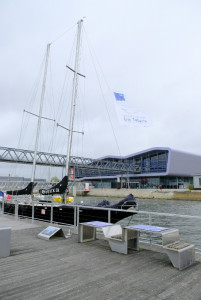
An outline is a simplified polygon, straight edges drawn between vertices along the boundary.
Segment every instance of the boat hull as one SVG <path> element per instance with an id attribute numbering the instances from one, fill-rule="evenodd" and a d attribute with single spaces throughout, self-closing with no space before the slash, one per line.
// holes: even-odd
<path id="1" fill-rule="evenodd" d="M 52 221 L 56 223 L 73 225 L 75 221 L 78 224 L 77 215 L 75 209 L 77 207 L 71 206 L 65 206 L 63 205 L 59 206 L 53 206 L 53 217 Z M 106 222 L 108 221 L 108 209 L 96 209 L 85 207 L 79 207 L 79 223 L 92 221 L 96 220 Z M 42 220 L 49 222 L 51 221 L 51 206 L 47 205 L 34 205 L 34 219 Z M 123 210 L 121 211 L 111 211 L 110 220 L 111 223 L 115 223 L 125 218 L 135 214 L 135 212 L 127 210 Z M 32 205 L 22 204 L 18 204 L 18 216 L 23 217 L 32 218 Z M 4 203 L 4 213 L 15 214 L 15 204 L 9 203 Z M 75 213 L 75 218 L 74 216 Z"/>

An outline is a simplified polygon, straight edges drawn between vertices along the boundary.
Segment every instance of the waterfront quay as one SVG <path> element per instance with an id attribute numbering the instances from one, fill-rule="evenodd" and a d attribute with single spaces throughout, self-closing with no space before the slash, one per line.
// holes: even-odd
<path id="1" fill-rule="evenodd" d="M 76 194 L 79 194 L 77 195 L 84 194 L 88 196 L 101 197 L 118 197 L 122 198 L 127 196 L 128 194 L 132 193 L 136 198 L 143 199 L 160 199 L 173 200 L 171 199 L 180 200 L 201 200 L 201 190 L 176 189 L 111 189 L 92 188 L 89 192 L 85 193 L 81 192 Z"/>
<path id="2" fill-rule="evenodd" d="M 164 299 L 169 299 L 196 300 L 201 299 L 200 279 L 201 277 L 201 258 L 200 254 L 196 253 L 196 260 L 190 267 L 181 271 L 174 268 L 165 253 L 160 253 L 148 250 L 143 250 L 139 251 L 129 250 L 128 255 L 121 254 L 111 251 L 107 241 L 99 233 L 97 241 L 85 243 L 78 243 L 78 235 L 71 232 L 71 238 L 56 238 L 48 241 L 38 238 L 38 234 L 49 225 L 49 223 L 27 220 L 16 219 L 12 216 L 0 214 L 0 227 L 5 226 L 11 227 L 11 253 L 8 257 L 0 259 L 0 300 L 54 299 L 87 299 L 91 300 L 98 299 L 102 300 L 115 299 L 127 299 L 134 300 L 145 299 L 149 300 Z M 69 233 L 69 228 L 62 227 L 65 234 Z"/>

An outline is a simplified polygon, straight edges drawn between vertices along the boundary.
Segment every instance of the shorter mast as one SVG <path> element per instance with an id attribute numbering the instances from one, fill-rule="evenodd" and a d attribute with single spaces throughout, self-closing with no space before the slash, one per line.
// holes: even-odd
<path id="1" fill-rule="evenodd" d="M 36 162 L 36 157 L 38 149 L 39 135 L 40 134 L 41 120 L 43 107 L 44 99 L 46 84 L 47 71 L 48 67 L 49 54 L 50 50 L 50 45 L 52 44 L 48 44 L 47 47 L 46 53 L 46 57 L 44 73 L 42 89 L 41 96 L 40 106 L 39 113 L 37 129 L 35 144 L 34 156 L 32 169 L 32 173 L 31 182 L 33 183 L 35 178 Z"/>
<path id="2" fill-rule="evenodd" d="M 46 54 L 46 58 L 45 65 L 43 82 L 41 95 L 40 106 L 39 114 L 38 119 L 37 131 L 35 143 L 34 157 L 33 159 L 32 172 L 31 181 L 27 186 L 26 188 L 19 190 L 17 190 L 7 191 L 7 194 L 14 195 L 32 195 L 33 193 L 33 189 L 36 184 L 34 184 L 35 175 L 36 163 L 36 158 L 38 147 L 39 137 L 41 122 L 43 105 L 44 101 L 45 90 L 47 73 L 48 65 L 49 54 L 50 50 L 50 45 L 52 44 L 48 44 L 47 47 Z"/>

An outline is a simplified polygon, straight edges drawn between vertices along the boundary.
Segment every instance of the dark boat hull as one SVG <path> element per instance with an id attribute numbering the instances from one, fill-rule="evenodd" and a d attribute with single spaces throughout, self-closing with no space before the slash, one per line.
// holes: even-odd
<path id="1" fill-rule="evenodd" d="M 77 213 L 74 221 L 74 215 L 75 207 L 71 206 L 54 206 L 53 211 L 53 222 L 63 224 L 68 224 L 73 225 L 75 221 L 77 226 L 78 221 L 77 218 Z M 92 221 L 96 220 L 106 222 L 108 221 L 108 209 L 96 209 L 85 207 L 79 207 L 79 223 Z M 34 219 L 42 220 L 45 221 L 50 222 L 51 218 L 51 207 L 48 205 L 34 205 Z M 111 211 L 110 220 L 111 223 L 115 223 L 136 213 L 128 210 L 123 210 L 121 211 Z M 18 217 L 25 217 L 32 218 L 32 205 L 22 204 L 18 204 Z M 4 203 L 4 212 L 10 214 L 15 214 L 15 204 L 9 203 Z"/>

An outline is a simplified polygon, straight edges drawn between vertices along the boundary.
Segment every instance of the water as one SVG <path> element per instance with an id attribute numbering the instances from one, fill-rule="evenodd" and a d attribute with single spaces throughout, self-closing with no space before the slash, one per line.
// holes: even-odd
<path id="1" fill-rule="evenodd" d="M 179 229 L 180 235 L 180 240 L 189 243 L 194 244 L 197 252 L 201 252 L 201 219 L 185 218 L 181 215 L 196 216 L 201 217 L 201 201 L 193 201 L 169 200 L 137 199 L 138 205 L 138 211 L 153 212 L 160 213 L 173 214 L 177 214 L 177 216 L 162 216 L 152 215 L 150 220 L 150 216 L 145 214 L 136 214 L 121 221 L 119 223 L 123 225 L 148 224 L 159 226 Z M 80 203 L 81 200 L 85 204 L 97 204 L 105 198 L 103 197 L 76 197 L 76 203 Z M 121 200 L 120 198 L 107 198 L 111 203 L 115 203 Z M 157 238 L 154 237 L 153 240 L 158 244 Z M 143 238 L 147 238 L 146 234 Z"/>

